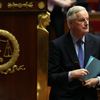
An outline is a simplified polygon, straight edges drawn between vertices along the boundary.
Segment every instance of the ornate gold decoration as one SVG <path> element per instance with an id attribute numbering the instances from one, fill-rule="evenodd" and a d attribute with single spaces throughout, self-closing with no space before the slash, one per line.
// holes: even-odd
<path id="1" fill-rule="evenodd" d="M 7 40 L 6 43 L 5 52 L 4 50 L 4 55 L 2 56 L 7 57 L 12 57 L 12 50 L 10 46 L 9 40 Z"/>
<path id="2" fill-rule="evenodd" d="M 38 8 L 41 9 L 45 8 L 45 3 L 42 1 L 41 0 L 38 4 Z"/>
<path id="3" fill-rule="evenodd" d="M 47 65 L 48 51 L 48 43 L 49 33 L 47 29 L 45 28 L 49 25 L 50 19 L 50 13 L 48 12 L 43 12 L 38 14 L 38 18 L 37 33 L 37 100 L 45 100 L 48 98 L 44 97 L 44 94 L 47 94 L 47 67 L 48 63 Z M 43 49 L 42 51 L 41 53 L 41 49 Z M 43 80 L 40 79 L 42 78 Z"/>
<path id="4" fill-rule="evenodd" d="M 48 12 L 44 12 L 46 13 L 40 13 L 38 16 L 38 22 L 37 29 L 39 29 L 45 31 L 47 33 L 49 33 L 47 29 L 45 28 L 49 25 L 50 21 L 50 13 Z"/>
<path id="5" fill-rule="evenodd" d="M 4 58 L 0 57 L 0 61 L 2 64 L 3 60 L 3 59 Z"/>
<path id="6" fill-rule="evenodd" d="M 8 3 L 8 8 L 33 8 L 33 2 L 31 2 L 19 3 L 11 2 L 13 3 Z"/>
<path id="7" fill-rule="evenodd" d="M 0 1 L 0 8 L 2 8 L 2 3 Z"/>
<path id="8" fill-rule="evenodd" d="M 0 29 L 0 36 L 2 36 L 8 39 L 7 42 L 8 40 L 12 43 L 13 51 L 11 55 L 12 56 L 8 56 L 11 57 L 8 62 L 5 63 L 0 65 L 0 73 L 3 74 L 12 73 L 16 71 L 23 70 L 24 70 L 26 69 L 22 67 L 24 66 L 22 65 L 18 67 L 19 66 L 15 65 L 15 63 L 17 60 L 19 56 L 19 50 L 20 52 L 19 47 L 19 46 L 18 42 L 15 37 L 16 36 L 14 36 L 9 32 L 5 30 Z M 3 60 L 3 58 L 0 58 L 0 62 L 4 61 Z M 9 46 L 9 41 L 8 44 Z M 8 46 L 7 48 L 9 49 Z M 1 41 L 3 41 L 2 39 Z M 5 42 L 5 41 L 4 40 L 4 42 Z"/>
<path id="9" fill-rule="evenodd" d="M 6 69 L 8 70 L 2 71 L 0 72 L 1 74 L 5 74 L 6 75 L 9 73 L 13 73 L 17 71 L 23 70 L 27 69 L 23 66 L 25 65 L 21 65 L 19 66 L 16 65 L 12 66 L 13 67 Z"/>

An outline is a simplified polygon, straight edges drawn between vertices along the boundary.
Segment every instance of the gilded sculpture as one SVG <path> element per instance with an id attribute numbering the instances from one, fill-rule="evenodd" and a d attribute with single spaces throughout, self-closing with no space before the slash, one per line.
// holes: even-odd
<path id="1" fill-rule="evenodd" d="M 48 12 L 42 12 L 44 13 L 40 13 L 38 16 L 38 20 L 37 31 L 37 98 L 38 96 L 37 100 L 48 100 L 47 97 L 49 96 L 46 96 L 48 92 L 47 87 L 47 75 L 48 59 L 48 45 L 49 33 L 47 29 L 45 28 L 49 25 L 50 21 L 50 13 Z"/>
<path id="2" fill-rule="evenodd" d="M 45 28 L 49 25 L 50 21 L 50 13 L 48 12 L 44 13 L 42 13 L 38 15 L 38 22 L 37 29 L 43 30 L 44 31 L 48 33 L 47 29 Z"/>

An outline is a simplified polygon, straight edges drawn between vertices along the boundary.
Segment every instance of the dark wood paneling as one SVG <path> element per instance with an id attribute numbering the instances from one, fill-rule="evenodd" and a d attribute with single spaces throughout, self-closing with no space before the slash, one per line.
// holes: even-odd
<path id="1" fill-rule="evenodd" d="M 37 98 L 37 24 L 38 24 L 37 20 L 37 16 L 40 12 L 44 12 L 46 9 L 46 0 L 5 0 L 0 0 L 0 29 L 6 30 L 13 34 L 16 38 L 18 41 L 20 48 L 20 55 L 16 63 L 18 66 L 23 65 L 26 69 L 27 70 L 20 71 L 16 71 L 15 73 L 4 75 L 0 74 L 0 100 L 36 100 Z M 14 3 L 20 5 L 27 4 L 31 3 L 32 1 L 33 5 L 32 7 L 10 7 L 9 9 L 8 5 L 9 3 L 12 4 Z M 43 4 L 44 2 L 44 6 L 45 7 L 41 8 L 41 4 Z"/>
<path id="2" fill-rule="evenodd" d="M 18 65 L 24 65 L 26 69 L 27 70 L 23 71 L 16 72 L 12 74 L 4 75 L 0 75 L 0 100 L 36 100 L 36 83 L 37 85 L 36 79 L 37 81 L 36 77 L 37 73 L 36 74 L 37 67 L 36 69 L 37 63 L 36 59 L 37 55 L 36 56 L 37 49 L 36 51 L 37 45 L 37 31 L 36 27 L 37 23 L 37 13 L 31 12 L 18 12 L 20 13 L 13 12 L 9 12 L 3 13 L 4 12 L 0 13 L 0 29 L 2 29 L 6 30 L 10 32 L 15 36 L 19 43 L 20 47 L 20 55 L 17 62 L 15 63 Z"/>

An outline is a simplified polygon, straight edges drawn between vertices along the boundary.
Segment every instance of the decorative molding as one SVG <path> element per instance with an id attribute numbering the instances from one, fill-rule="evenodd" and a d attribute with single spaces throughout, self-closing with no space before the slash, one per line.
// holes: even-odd
<path id="1" fill-rule="evenodd" d="M 11 4 L 9 1 L 8 6 L 8 8 L 33 8 L 33 2 L 31 2 L 19 3 L 12 2 Z"/>
<path id="2" fill-rule="evenodd" d="M 19 65 L 21 66 L 16 65 L 12 66 L 13 67 L 6 69 L 8 70 L 2 71 L 0 73 L 5 75 L 10 74 L 11 74 L 17 71 L 25 70 L 27 69 L 23 66 L 25 65 Z"/>

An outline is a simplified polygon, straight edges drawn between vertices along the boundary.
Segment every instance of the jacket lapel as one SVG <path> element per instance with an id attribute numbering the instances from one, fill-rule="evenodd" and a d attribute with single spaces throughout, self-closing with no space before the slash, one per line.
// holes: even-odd
<path id="1" fill-rule="evenodd" d="M 72 61 L 75 66 L 75 68 L 81 68 L 79 66 L 79 62 L 75 49 L 72 39 L 71 35 L 69 34 L 71 33 L 68 33 L 65 39 L 65 43 L 68 43 L 66 44 L 65 44 L 65 48 L 68 53 L 69 57 Z M 69 41 L 70 41 L 70 42 L 69 43 Z"/>
<path id="2" fill-rule="evenodd" d="M 70 34 L 69 32 L 66 36 L 65 34 L 65 48 L 68 53 L 69 57 L 75 66 L 75 68 L 80 68 L 79 62 L 75 49 L 72 39 L 71 35 Z M 86 35 L 85 39 L 84 50 L 84 59 L 85 57 L 84 61 L 84 65 L 85 67 L 87 63 L 89 58 L 90 57 L 92 53 L 93 45 L 95 45 L 92 39 L 92 42 L 91 39 L 89 35 Z M 69 41 L 70 41 L 70 42 L 69 43 Z"/>
<path id="3" fill-rule="evenodd" d="M 86 66 L 87 63 L 89 58 L 90 57 L 92 53 L 93 45 L 95 45 L 93 41 L 91 41 L 90 37 L 87 35 L 86 35 L 84 48 L 85 56 L 84 62 L 84 66 Z"/>

